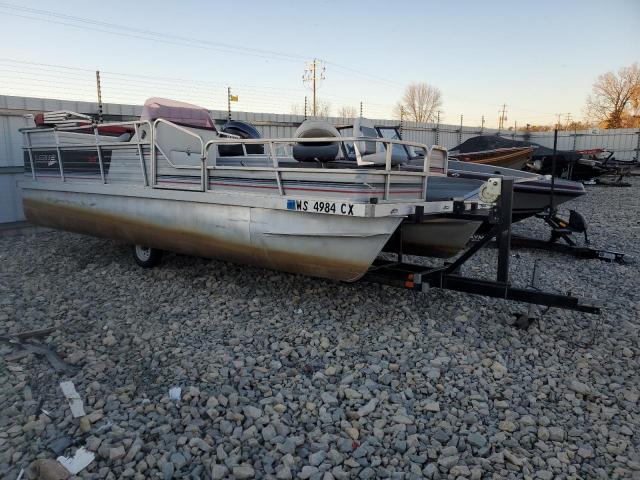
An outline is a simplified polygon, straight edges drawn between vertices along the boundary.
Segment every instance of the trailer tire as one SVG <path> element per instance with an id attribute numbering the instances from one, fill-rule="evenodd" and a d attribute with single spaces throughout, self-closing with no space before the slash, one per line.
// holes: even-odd
<path id="1" fill-rule="evenodd" d="M 163 251 L 158 249 L 153 248 L 140 245 L 134 245 L 132 249 L 134 258 L 138 265 L 144 268 L 151 268 L 157 265 L 161 260 Z"/>

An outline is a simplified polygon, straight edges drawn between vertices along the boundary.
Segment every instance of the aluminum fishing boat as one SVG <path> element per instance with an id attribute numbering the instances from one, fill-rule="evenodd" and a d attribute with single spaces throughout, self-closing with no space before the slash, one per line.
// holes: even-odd
<path id="1" fill-rule="evenodd" d="M 381 165 L 371 167 L 362 162 L 347 168 L 321 163 L 298 162 L 291 154 L 292 148 L 301 143 L 300 138 L 282 139 L 240 138 L 217 129 L 208 111 L 197 106 L 163 99 L 148 99 L 138 121 L 99 124 L 71 115 L 64 116 L 65 125 L 40 117 L 34 127 L 23 129 L 26 178 L 21 183 L 25 215 L 34 224 L 119 240 L 135 245 L 134 254 L 138 263 L 148 267 L 156 262 L 162 250 L 215 258 L 337 280 L 355 281 L 365 274 L 376 257 L 408 216 L 419 212 L 424 221 L 436 220 L 452 210 L 452 200 L 432 199 L 429 195 L 431 178 L 446 178 L 447 158 L 445 149 L 400 140 L 355 137 L 345 138 L 366 154 L 371 144 L 383 144 L 387 152 Z M 412 172 L 393 167 L 391 152 L 399 146 L 427 151 L 421 167 Z M 469 236 L 452 247 L 446 238 L 438 239 L 450 252 L 466 241 L 474 229 L 468 228 Z M 314 138 L 317 143 L 333 143 L 336 137 Z M 422 232 L 429 238 L 428 227 Z"/>
<path id="2" fill-rule="evenodd" d="M 535 147 L 515 147 L 513 148 L 503 148 L 488 150 L 460 153 L 456 151 L 450 151 L 450 156 L 456 160 L 461 161 L 487 165 L 491 165 L 518 170 L 522 169 L 526 163 L 530 161 L 535 150 Z"/>

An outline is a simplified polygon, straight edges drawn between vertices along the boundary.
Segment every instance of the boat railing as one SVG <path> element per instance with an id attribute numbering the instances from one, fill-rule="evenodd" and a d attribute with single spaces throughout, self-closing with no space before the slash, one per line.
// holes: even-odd
<path id="1" fill-rule="evenodd" d="M 422 171 L 414 171 L 410 172 L 392 168 L 393 145 L 404 145 L 431 151 L 426 145 L 416 142 L 375 137 L 307 137 L 303 139 L 299 138 L 259 139 L 234 139 L 216 138 L 205 143 L 203 164 L 206 168 L 208 174 L 214 171 L 232 171 L 236 170 L 272 173 L 278 187 L 280 195 L 285 195 L 282 179 L 282 174 L 287 172 L 294 173 L 302 172 L 341 175 L 366 172 L 368 174 L 384 177 L 384 189 L 383 200 L 389 200 L 391 183 L 394 176 L 415 176 L 420 178 L 421 184 L 421 193 L 417 200 L 426 198 L 427 178 L 431 173 L 430 168 L 431 155 L 425 155 Z M 345 168 L 334 168 L 286 167 L 280 166 L 280 160 L 277 151 L 277 146 L 292 146 L 298 143 L 312 144 L 317 143 L 333 143 L 335 142 L 352 142 L 357 150 L 357 142 L 375 142 L 384 144 L 386 149 L 384 169 L 380 168 L 355 169 Z M 227 157 L 220 157 L 217 147 L 223 145 L 240 145 L 246 153 L 246 145 L 263 145 L 267 151 L 266 155 L 272 165 L 249 165 L 235 166 L 218 164 L 218 159 Z M 366 165 L 373 167 L 373 163 Z"/>
<path id="2" fill-rule="evenodd" d="M 65 161 L 63 152 L 84 151 L 95 151 L 95 159 L 99 172 L 99 180 L 104 184 L 108 184 L 105 154 L 105 150 L 129 151 L 131 155 L 137 158 L 144 185 L 149 186 L 149 180 L 145 163 L 145 151 L 150 148 L 153 128 L 151 123 L 147 121 L 124 121 L 101 124 L 60 125 L 49 127 L 37 127 L 21 129 L 25 143 L 22 148 L 27 152 L 28 168 L 34 181 L 40 177 L 47 178 L 57 178 L 64 182 L 74 175 L 65 173 Z M 104 134 L 106 129 L 112 132 L 114 128 L 123 128 L 123 133 L 128 132 L 132 134 L 131 138 L 125 141 Z M 57 165 L 58 175 L 53 175 L 48 166 Z M 77 137 L 61 138 L 65 134 L 84 134 Z M 94 138 L 90 143 L 85 140 L 90 136 Z M 148 127 L 149 137 L 147 137 L 144 127 Z M 45 155 L 42 161 L 35 155 Z M 90 180 L 91 176 L 84 176 L 82 180 Z M 33 141 L 41 137 L 46 141 Z M 52 136 L 55 143 L 48 143 Z M 38 165 L 39 161 L 45 165 Z"/>
<path id="3" fill-rule="evenodd" d="M 194 130 L 163 119 L 152 121 L 130 121 L 69 126 L 23 128 L 25 158 L 33 180 L 53 178 L 62 181 L 86 181 L 106 183 L 140 183 L 151 188 L 169 188 L 189 190 L 210 191 L 209 177 L 217 171 L 232 175 L 235 170 L 240 176 L 263 171 L 265 176 L 274 180 L 280 195 L 288 194 L 282 175 L 308 173 L 310 177 L 334 178 L 338 181 L 366 181 L 364 176 L 381 177 L 380 185 L 384 184 L 382 200 L 391 200 L 394 181 L 415 184 L 415 200 L 426 199 L 427 177 L 438 170 L 432 170 L 432 154 L 442 154 L 440 147 L 429 148 L 422 143 L 378 137 L 269 138 L 247 139 L 216 135 L 208 140 Z M 292 166 L 293 158 L 290 154 L 278 155 L 283 148 L 288 151 L 296 144 L 346 142 L 352 142 L 357 150 L 359 142 L 376 142 L 385 146 L 384 164 L 366 166 L 347 168 L 318 163 L 317 167 L 302 165 Z M 401 145 L 422 149 L 427 152 L 420 167 L 412 171 L 400 169 L 393 165 L 393 145 Z M 192 179 L 199 178 L 195 188 L 184 185 L 159 184 L 160 172 L 169 174 L 187 171 L 193 172 Z M 190 157 L 172 157 L 171 152 L 163 150 L 162 135 L 174 134 L 185 135 L 175 151 L 187 150 Z M 220 155 L 218 147 L 240 145 L 243 156 Z M 124 157 L 127 163 L 126 168 L 116 175 L 113 160 L 117 152 L 120 163 Z M 132 135 L 127 139 L 111 137 L 119 126 Z M 264 154 L 246 153 L 249 145 L 263 145 Z M 66 158 L 65 151 L 82 151 L 83 164 L 71 155 Z M 230 165 L 229 158 L 240 158 L 240 165 Z M 181 163 L 178 158 L 191 158 L 190 164 Z M 192 152 L 185 145 L 193 145 Z M 288 165 L 280 164 L 286 158 Z M 78 133 L 85 135 L 68 135 Z"/>

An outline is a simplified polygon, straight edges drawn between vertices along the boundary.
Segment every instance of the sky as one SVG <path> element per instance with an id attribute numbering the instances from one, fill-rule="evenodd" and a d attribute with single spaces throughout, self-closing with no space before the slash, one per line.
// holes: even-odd
<path id="1" fill-rule="evenodd" d="M 363 108 L 363 115 L 373 118 L 388 118 L 407 84 L 424 81 L 441 89 L 443 98 L 441 122 L 471 124 L 496 127 L 502 103 L 507 105 L 507 125 L 552 124 L 559 114 L 580 120 L 587 94 L 598 75 L 640 61 L 640 0 L 581 1 L 539 0 L 534 2 L 494 1 L 332 1 L 259 1 L 228 2 L 183 0 L 179 2 L 62 0 L 56 1 L 0 0 L 0 94 L 59 98 L 96 101 L 95 70 L 100 70 L 103 102 L 142 103 L 146 97 L 161 96 L 200 104 L 209 108 L 226 109 L 227 87 L 240 99 L 231 106 L 235 110 L 287 113 L 303 109 L 305 95 L 311 98 L 311 90 L 302 82 L 306 62 L 316 58 L 323 60 L 325 79 L 319 84 L 318 97 L 330 105 L 333 116 L 342 107 Z"/>

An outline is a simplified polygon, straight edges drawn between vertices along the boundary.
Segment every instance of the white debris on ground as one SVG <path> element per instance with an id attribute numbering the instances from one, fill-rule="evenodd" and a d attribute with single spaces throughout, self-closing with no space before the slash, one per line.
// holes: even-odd
<path id="1" fill-rule="evenodd" d="M 60 387 L 64 396 L 68 400 L 70 409 L 73 417 L 76 418 L 85 416 L 85 412 L 83 406 L 83 402 L 76 390 L 73 382 L 66 381 L 60 383 Z"/>
<path id="2" fill-rule="evenodd" d="M 95 454 L 86 450 L 84 447 L 77 450 L 72 457 L 59 456 L 56 460 L 72 474 L 77 474 L 89 465 L 95 458 Z"/>
<path id="3" fill-rule="evenodd" d="M 433 289 L 423 295 L 370 284 L 349 285 L 196 258 L 166 255 L 161 268 L 149 270 L 136 267 L 126 245 L 67 233 L 53 232 L 18 238 L 0 238 L 0 333 L 57 326 L 44 341 L 78 371 L 63 378 L 42 358 L 29 353 L 0 362 L 0 478 L 14 478 L 38 458 L 37 468 L 57 466 L 50 445 L 68 436 L 74 442 L 62 455 L 71 456 L 82 446 L 97 456 L 74 478 L 299 478 L 303 479 L 386 478 L 638 478 L 640 474 L 640 319 L 639 266 L 572 258 L 551 252 L 517 251 L 513 261 L 515 283 L 526 286 L 534 261 L 539 258 L 541 288 L 603 298 L 608 306 L 600 317 L 551 309 L 526 332 L 510 326 L 524 305 Z M 588 187 L 589 195 L 571 204 L 590 219 L 592 243 L 639 256 L 640 180 L 631 188 Z M 73 381 L 87 415 L 75 419 L 58 385 L 61 380 Z M 495 251 L 487 250 L 464 271 L 476 275 L 491 272 Z M 533 220 L 514 229 L 546 234 Z M 169 388 L 182 385 L 179 403 L 169 398 Z M 11 346 L 0 343 L 0 359 L 14 353 Z"/>

